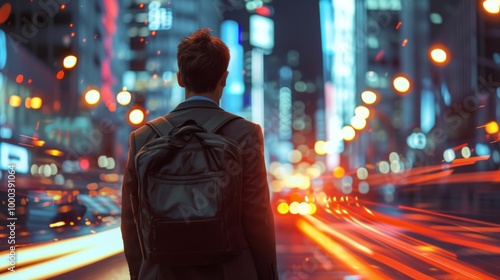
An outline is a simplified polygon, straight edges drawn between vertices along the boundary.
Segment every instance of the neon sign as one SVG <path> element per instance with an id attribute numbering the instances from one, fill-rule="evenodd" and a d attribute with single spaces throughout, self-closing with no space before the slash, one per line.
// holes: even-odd
<path id="1" fill-rule="evenodd" d="M 0 145 L 0 169 L 8 170 L 10 165 L 14 165 L 16 172 L 26 174 L 29 170 L 29 156 L 28 149 L 24 147 L 10 144 L 9 143 L 1 142 Z"/>
<path id="2" fill-rule="evenodd" d="M 172 9 L 168 8 L 161 8 L 161 3 L 157 1 L 152 1 L 148 6 L 148 26 L 149 30 L 168 30 L 172 28 L 173 20 L 173 14 Z"/>

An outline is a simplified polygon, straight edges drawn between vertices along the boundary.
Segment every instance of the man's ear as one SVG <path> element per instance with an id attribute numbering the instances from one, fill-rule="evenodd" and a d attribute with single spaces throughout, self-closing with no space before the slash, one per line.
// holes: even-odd
<path id="1" fill-rule="evenodd" d="M 177 81 L 179 86 L 183 88 L 185 87 L 184 81 L 182 79 L 179 71 L 176 73 L 177 77 Z"/>
<path id="2" fill-rule="evenodd" d="M 226 82 L 228 75 L 229 72 L 227 71 L 225 71 L 221 77 L 220 81 L 219 79 L 219 84 L 223 87 L 227 86 L 226 85 Z"/>

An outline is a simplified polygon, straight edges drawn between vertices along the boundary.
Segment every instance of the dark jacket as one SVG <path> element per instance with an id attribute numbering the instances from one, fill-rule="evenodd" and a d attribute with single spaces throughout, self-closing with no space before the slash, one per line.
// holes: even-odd
<path id="1" fill-rule="evenodd" d="M 275 235 L 274 222 L 272 211 L 270 207 L 270 198 L 263 152 L 264 148 L 263 135 L 260 126 L 243 119 L 237 119 L 228 123 L 218 130 L 217 133 L 225 136 L 239 144 L 244 154 L 243 172 L 242 215 L 242 220 L 249 247 L 244 250 L 242 254 L 228 262 L 204 266 L 175 267 L 155 264 L 142 259 L 135 224 L 133 219 L 128 191 L 129 189 L 135 196 L 137 189 L 137 178 L 134 173 L 134 158 L 139 148 L 158 136 L 150 127 L 144 126 L 131 133 L 128 160 L 124 174 L 122 192 L 122 220 L 121 227 L 126 259 L 130 270 L 131 279 L 147 280 L 152 279 L 178 279 L 182 280 L 211 279 L 241 280 L 272 279 L 277 279 Z M 209 118 L 222 109 L 213 102 L 201 100 L 185 101 L 178 105 L 168 116 L 169 121 L 175 126 L 180 124 L 188 119 L 193 119 L 203 125 Z"/>

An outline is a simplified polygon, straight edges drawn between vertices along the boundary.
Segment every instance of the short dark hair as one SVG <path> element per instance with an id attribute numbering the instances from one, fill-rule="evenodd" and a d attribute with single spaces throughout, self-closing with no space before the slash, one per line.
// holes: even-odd
<path id="1" fill-rule="evenodd" d="M 201 28 L 183 39 L 179 44 L 177 50 L 177 61 L 181 79 L 187 89 L 197 93 L 212 91 L 216 88 L 218 81 L 227 70 L 230 57 L 229 48 L 218 38 L 210 35 L 211 30 L 207 28 Z"/>

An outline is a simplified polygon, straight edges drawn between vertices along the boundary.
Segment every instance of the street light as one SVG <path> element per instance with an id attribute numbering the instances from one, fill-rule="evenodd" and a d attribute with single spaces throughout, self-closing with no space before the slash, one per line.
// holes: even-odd
<path id="1" fill-rule="evenodd" d="M 139 125 L 143 123 L 144 122 L 146 113 L 145 112 L 142 108 L 134 108 L 130 110 L 128 114 L 128 118 L 129 122 L 133 125 Z"/>
<path id="2" fill-rule="evenodd" d="M 20 96 L 16 95 L 12 95 L 11 97 L 10 95 L 9 103 L 11 107 L 16 108 L 21 106 L 22 102 L 22 98 Z"/>
<path id="3" fill-rule="evenodd" d="M 361 130 L 365 128 L 366 126 L 366 119 L 358 115 L 356 115 L 351 118 L 351 125 L 354 129 L 359 130 Z"/>
<path id="4" fill-rule="evenodd" d="M 406 95 L 409 91 L 411 87 L 411 83 L 409 79 L 401 75 L 398 76 L 393 79 L 393 85 L 395 90 L 399 93 L 403 95 Z"/>
<path id="5" fill-rule="evenodd" d="M 356 135 L 356 133 L 353 127 L 351 126 L 344 126 L 342 129 L 342 135 L 344 140 L 346 141 L 350 141 L 354 139 Z"/>
<path id="6" fill-rule="evenodd" d="M 355 115 L 364 118 L 362 119 L 367 119 L 370 115 L 370 111 L 367 107 L 363 106 L 357 106 L 355 109 Z"/>
<path id="7" fill-rule="evenodd" d="M 500 13 L 500 0 L 485 0 L 483 3 L 483 7 L 487 13 L 496 14 Z"/>
<path id="8" fill-rule="evenodd" d="M 318 140 L 315 144 L 314 149 L 316 153 L 316 154 L 320 155 L 324 155 L 328 153 L 327 152 L 325 148 L 326 142 L 322 140 Z"/>
<path id="9" fill-rule="evenodd" d="M 366 90 L 361 93 L 361 98 L 364 103 L 368 105 L 374 104 L 377 100 L 377 95 L 375 92 L 368 90 Z"/>
<path id="10" fill-rule="evenodd" d="M 131 101 L 131 93 L 127 91 L 127 88 L 125 87 L 123 87 L 122 91 L 118 93 L 116 98 L 118 103 L 123 106 L 127 106 Z"/>
<path id="11" fill-rule="evenodd" d="M 345 175 L 345 171 L 343 167 L 339 166 L 337 166 L 333 171 L 333 175 L 334 177 L 339 179 L 343 177 Z"/>
<path id="12" fill-rule="evenodd" d="M 85 100 L 85 102 L 89 105 L 94 105 L 98 103 L 100 99 L 100 92 L 95 89 L 91 89 L 87 91 L 84 96 Z"/>
<path id="13" fill-rule="evenodd" d="M 76 65 L 77 61 L 77 57 L 73 55 L 69 55 L 64 58 L 63 63 L 64 68 L 69 69 L 73 68 Z"/>
<path id="14" fill-rule="evenodd" d="M 494 134 L 498 133 L 499 129 L 499 126 L 497 122 L 495 121 L 491 121 L 485 125 L 485 129 L 488 134 Z"/>
<path id="15" fill-rule="evenodd" d="M 435 64 L 439 65 L 443 65 L 447 63 L 448 61 L 448 54 L 446 50 L 444 48 L 440 47 L 432 47 L 429 53 L 431 59 Z"/>
<path id="16" fill-rule="evenodd" d="M 42 104 L 42 99 L 39 97 L 35 97 L 31 98 L 30 102 L 30 106 L 31 108 L 36 110 L 41 108 Z"/>

